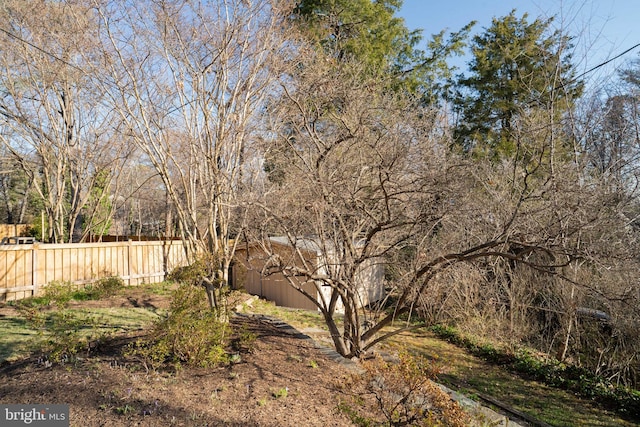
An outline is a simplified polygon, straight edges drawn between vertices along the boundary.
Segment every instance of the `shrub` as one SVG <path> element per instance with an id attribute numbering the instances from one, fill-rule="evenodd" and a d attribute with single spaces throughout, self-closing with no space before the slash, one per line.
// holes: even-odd
<path id="1" fill-rule="evenodd" d="M 204 264 L 202 260 L 197 260 L 197 261 L 189 265 L 176 268 L 167 275 L 167 280 L 183 284 L 199 285 L 206 272 Z"/>
<path id="2" fill-rule="evenodd" d="M 211 307 L 217 309 L 219 315 L 226 318 L 227 302 L 229 291 L 228 287 L 222 277 L 222 273 L 219 269 L 220 265 L 219 259 L 215 254 L 207 253 L 201 255 L 190 265 L 174 269 L 168 276 L 168 280 L 184 284 L 189 284 L 193 286 L 204 286 L 207 291 L 206 295 Z"/>
<path id="3" fill-rule="evenodd" d="M 183 284 L 173 292 L 169 315 L 165 318 L 155 323 L 150 334 L 146 339 L 140 340 L 130 347 L 128 354 L 140 357 L 146 368 L 151 368 L 155 369 L 166 363 L 194 365 L 204 367 L 208 367 L 227 362 L 228 358 L 225 348 L 228 340 L 228 323 L 220 321 L 218 314 L 207 306 L 204 288 Z"/>
<path id="4" fill-rule="evenodd" d="M 350 400 L 341 402 L 339 409 L 350 417 L 353 423 L 360 426 L 381 425 L 398 426 L 402 425 L 423 426 L 447 426 L 458 427 L 467 426 L 469 419 L 464 410 L 433 382 L 438 371 L 431 362 L 422 357 L 415 357 L 401 352 L 398 363 L 387 363 L 378 357 L 363 363 L 364 375 L 353 376 L 345 388 Z"/>
<path id="5" fill-rule="evenodd" d="M 40 349 L 50 361 L 61 362 L 73 360 L 78 352 L 88 349 L 90 341 L 101 338 L 103 334 L 97 334 L 95 319 L 66 309 L 71 300 L 82 300 L 89 299 L 90 295 L 86 290 L 77 290 L 75 285 L 70 282 L 52 281 L 45 287 L 41 296 L 26 299 L 15 302 L 14 306 L 25 319 L 30 327 L 38 332 L 45 340 Z M 109 280 L 103 289 L 113 289 L 114 280 Z M 51 309 L 43 310 L 46 305 Z"/>
<path id="6" fill-rule="evenodd" d="M 100 338 L 96 331 L 96 322 L 93 317 L 79 316 L 69 310 L 56 308 L 50 311 L 43 311 L 37 305 L 21 304 L 16 307 L 32 329 L 36 330 L 40 336 L 46 338 L 45 342 L 41 345 L 39 350 L 46 355 L 50 361 L 61 362 L 73 360 L 78 352 L 88 349 L 89 341 Z"/>
<path id="7" fill-rule="evenodd" d="M 110 276 L 101 279 L 84 289 L 89 299 L 99 299 L 109 297 L 117 294 L 120 290 L 124 288 L 124 281 L 120 277 L 114 276 Z"/>
<path id="8" fill-rule="evenodd" d="M 196 286 L 201 285 L 204 278 L 212 278 L 214 277 L 219 264 L 218 258 L 212 254 L 200 254 L 194 262 L 186 266 L 175 268 L 167 277 L 168 280 L 183 284 L 190 284 Z"/>
<path id="9" fill-rule="evenodd" d="M 66 308 L 71 300 L 82 301 L 94 299 L 99 299 L 112 296 L 118 293 L 124 286 L 124 281 L 120 278 L 116 276 L 109 276 L 101 279 L 92 284 L 80 289 L 75 285 L 70 282 L 52 281 L 44 287 L 41 295 L 11 302 L 16 308 L 26 313 L 30 308 L 36 309 L 45 306 L 54 306 L 60 309 Z"/>
<path id="10" fill-rule="evenodd" d="M 74 286 L 71 282 L 52 281 L 44 287 L 44 293 L 43 297 L 49 304 L 54 303 L 57 307 L 62 308 L 66 307 L 72 298 L 75 291 L 76 290 Z"/>
<path id="11" fill-rule="evenodd" d="M 48 336 L 47 343 L 43 346 L 42 350 L 47 354 L 49 359 L 56 362 L 72 361 L 79 352 L 88 349 L 90 340 L 97 338 L 95 332 L 96 322 L 94 318 L 79 318 L 72 313 L 66 310 L 57 310 L 51 313 L 47 320 L 45 329 Z"/>

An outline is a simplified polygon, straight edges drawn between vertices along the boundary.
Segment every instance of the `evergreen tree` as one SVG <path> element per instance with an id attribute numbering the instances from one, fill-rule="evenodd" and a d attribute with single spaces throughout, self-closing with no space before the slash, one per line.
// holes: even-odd
<path id="1" fill-rule="evenodd" d="M 409 58 L 413 56 L 415 46 L 421 38 L 419 31 L 410 32 L 405 26 L 403 19 L 393 16 L 402 5 L 402 0 L 302 0 L 295 11 L 307 36 L 321 47 L 329 55 L 338 61 L 355 60 L 365 63 L 371 70 L 389 70 L 400 58 Z"/>
<path id="2" fill-rule="evenodd" d="M 433 105 L 441 98 L 454 69 L 448 65 L 447 60 L 453 55 L 461 55 L 473 23 L 446 37 L 446 31 L 435 34 L 427 41 L 425 50 L 419 49 L 418 45 L 423 39 L 422 30 L 409 31 L 406 27 L 403 19 L 395 15 L 402 5 L 402 0 L 301 0 L 295 11 L 304 34 L 339 66 L 354 62 L 364 66 L 369 75 L 377 73 L 387 76 L 389 87 L 397 91 L 404 91 L 421 98 L 426 105 Z"/>
<path id="3" fill-rule="evenodd" d="M 456 141 L 465 151 L 480 155 L 487 155 L 497 158 L 514 154 L 517 144 L 514 132 L 519 119 L 537 110 L 550 111 L 557 120 L 569 109 L 573 101 L 582 93 L 582 83 L 575 81 L 570 51 L 570 38 L 559 31 L 551 31 L 552 19 L 528 21 L 528 15 L 517 18 L 514 9 L 508 16 L 493 19 L 492 24 L 485 32 L 473 38 L 471 52 L 473 57 L 470 63 L 468 77 L 461 76 L 458 82 L 459 86 L 454 102 L 459 118 L 454 134 Z"/>

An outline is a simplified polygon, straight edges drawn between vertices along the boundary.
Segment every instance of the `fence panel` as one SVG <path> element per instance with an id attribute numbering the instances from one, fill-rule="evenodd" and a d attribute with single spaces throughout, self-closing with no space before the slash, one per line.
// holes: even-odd
<path id="1" fill-rule="evenodd" d="M 186 265 L 188 261 L 181 242 L 175 241 L 130 241 L 105 243 L 12 245 L 0 246 L 0 301 L 14 300 L 31 296 L 38 293 L 40 287 L 54 281 L 68 281 L 80 286 L 104 277 L 117 276 L 121 278 L 129 285 L 160 282 L 164 280 L 167 274 L 177 267 Z"/>
<path id="2" fill-rule="evenodd" d="M 0 290 L 11 288 L 14 299 L 19 299 L 31 295 L 33 284 L 33 254 L 29 251 L 22 250 L 18 247 L 8 247 L 4 250 L 0 250 Z"/>
<path id="3" fill-rule="evenodd" d="M 5 237 L 20 236 L 24 236 L 28 229 L 28 225 L 24 224 L 0 224 L 0 240 Z"/>

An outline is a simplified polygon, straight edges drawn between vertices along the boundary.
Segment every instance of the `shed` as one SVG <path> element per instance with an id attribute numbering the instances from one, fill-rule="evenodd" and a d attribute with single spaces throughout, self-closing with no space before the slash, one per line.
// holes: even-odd
<path id="1" fill-rule="evenodd" d="M 267 255 L 259 246 L 250 244 L 240 247 L 236 250 L 235 265 L 232 271 L 232 282 L 234 288 L 242 288 L 249 293 L 269 300 L 280 306 L 313 310 L 317 309 L 313 302 L 292 287 L 282 273 L 263 274 L 262 270 L 267 260 Z M 358 306 L 363 307 L 381 300 L 384 296 L 384 266 L 374 258 L 364 264 L 357 275 L 357 285 Z M 331 268 L 340 268 L 336 265 L 334 251 L 326 250 L 324 254 L 319 245 L 313 239 L 306 238 L 296 240 L 296 247 L 305 260 L 315 266 L 317 272 L 321 274 Z M 328 301 L 331 295 L 331 288 L 320 283 L 306 282 L 304 278 L 293 278 L 309 293 L 316 296 L 318 301 Z M 272 237 L 269 242 L 274 251 L 283 258 L 295 260 L 295 250 L 286 237 Z M 340 302 L 337 307 L 338 312 L 344 311 Z"/>

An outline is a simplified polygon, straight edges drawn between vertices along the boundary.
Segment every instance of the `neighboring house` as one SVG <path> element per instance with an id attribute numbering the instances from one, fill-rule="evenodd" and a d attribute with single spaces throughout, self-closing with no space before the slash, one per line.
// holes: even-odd
<path id="1" fill-rule="evenodd" d="M 292 287 L 282 273 L 264 274 L 263 269 L 267 260 L 267 254 L 257 245 L 246 245 L 237 248 L 234 267 L 232 273 L 232 283 L 234 288 L 242 288 L 252 295 L 256 295 L 274 302 L 280 306 L 313 310 L 317 309 L 316 305 L 306 297 Z M 357 288 L 358 302 L 361 307 L 381 300 L 384 296 L 384 268 L 382 264 L 371 260 L 362 266 L 358 276 Z M 326 273 L 328 268 L 340 268 L 336 263 L 333 251 L 329 250 L 324 253 L 316 242 L 310 239 L 299 239 L 296 243 L 298 251 L 310 265 L 314 266 L 316 272 L 321 275 Z M 286 261 L 290 261 L 294 265 L 300 265 L 299 256 L 295 257 L 295 250 L 284 237 L 272 237 L 270 243 L 272 250 Z M 301 287 L 316 298 L 319 303 L 323 300 L 328 301 L 331 295 L 331 288 L 321 283 L 305 282 L 305 278 L 300 276 L 294 278 Z M 337 308 L 337 312 L 344 312 L 343 307 L 340 303 Z"/>

